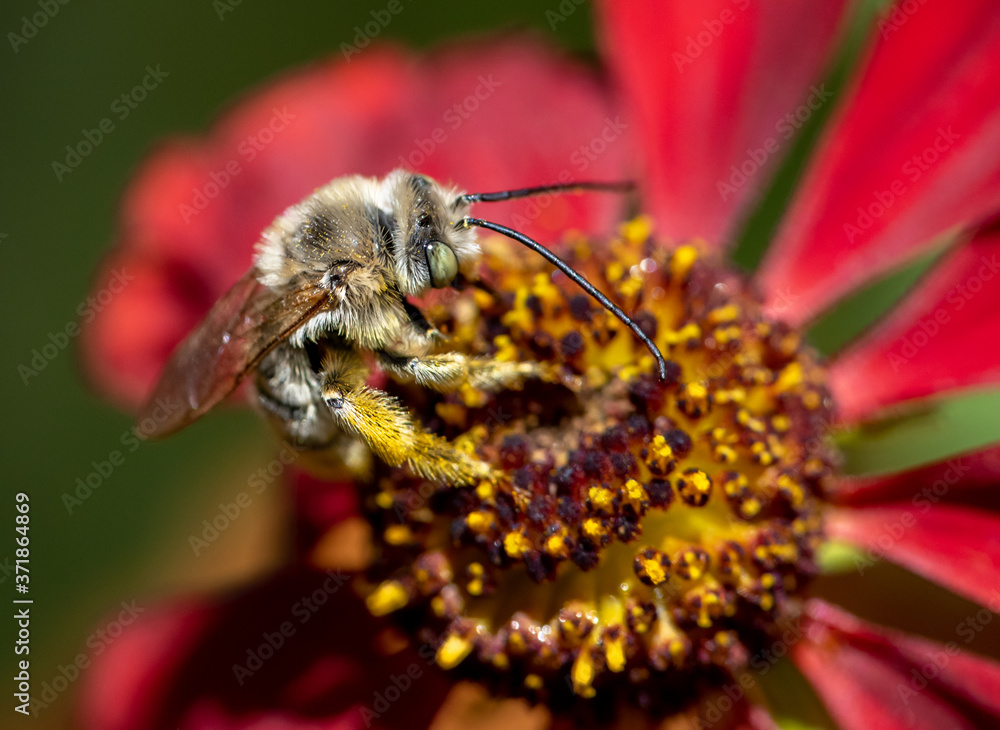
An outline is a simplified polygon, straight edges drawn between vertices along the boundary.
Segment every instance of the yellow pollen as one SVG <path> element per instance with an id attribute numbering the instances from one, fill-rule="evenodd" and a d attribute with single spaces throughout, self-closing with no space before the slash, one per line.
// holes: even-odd
<path id="1" fill-rule="evenodd" d="M 733 448 L 727 445 L 719 445 L 714 448 L 713 452 L 715 457 L 720 463 L 727 464 L 734 463 L 737 459 L 737 453 Z"/>
<path id="2" fill-rule="evenodd" d="M 382 616 L 393 612 L 407 605 L 409 598 L 406 590 L 399 581 L 391 580 L 382 583 L 366 598 L 366 604 L 370 612 L 375 616 Z"/>
<path id="3" fill-rule="evenodd" d="M 694 264 L 698 257 L 697 249 L 693 246 L 685 245 L 678 248 L 671 259 L 670 264 L 670 269 L 675 280 L 681 280 L 686 276 Z"/>
<path id="4" fill-rule="evenodd" d="M 606 276 L 609 281 L 613 282 L 617 282 L 625 276 L 625 266 L 620 262 L 615 261 L 607 266 L 606 271 Z"/>
<path id="5" fill-rule="evenodd" d="M 775 430 L 780 433 L 784 433 L 790 428 L 791 424 L 790 420 L 785 414 L 777 414 L 772 419 L 772 425 Z"/>
<path id="6" fill-rule="evenodd" d="M 660 562 L 652 559 L 646 559 L 642 561 L 642 566 L 653 585 L 658 585 L 664 582 L 667 576 L 666 572 Z"/>
<path id="7" fill-rule="evenodd" d="M 778 392 L 785 392 L 794 389 L 803 383 L 803 372 L 801 364 L 797 362 L 793 362 L 788 365 L 781 371 L 775 384 L 775 387 Z"/>
<path id="8" fill-rule="evenodd" d="M 413 541 L 413 535 L 410 529 L 407 525 L 399 524 L 388 526 L 384 532 L 383 536 L 386 542 L 391 545 L 403 545 Z"/>
<path id="9" fill-rule="evenodd" d="M 590 646 L 582 648 L 573 664 L 571 671 L 571 677 L 573 684 L 573 689 L 576 694 L 586 698 L 595 696 L 596 692 L 592 686 L 595 674 L 595 668 Z"/>
<path id="10" fill-rule="evenodd" d="M 646 462 L 647 466 L 655 473 L 660 474 L 665 474 L 669 472 L 672 467 L 672 463 L 673 451 L 662 435 L 657 435 L 653 439 L 647 451 Z"/>
<path id="11" fill-rule="evenodd" d="M 519 558 L 525 551 L 530 548 L 531 544 L 527 537 L 518 532 L 510 532 L 505 535 L 504 540 L 504 548 L 507 554 L 513 558 Z"/>
<path id="12" fill-rule="evenodd" d="M 471 385 L 465 384 L 459 390 L 463 404 L 469 407 L 479 407 L 483 405 L 487 402 L 485 393 L 472 387 Z M 513 357 L 516 359 L 516 352 Z"/>
<path id="13" fill-rule="evenodd" d="M 547 553 L 560 557 L 565 557 L 568 552 L 568 549 L 566 543 L 566 535 L 561 531 L 552 535 L 547 539 L 546 543 Z"/>
<path id="14" fill-rule="evenodd" d="M 589 518 L 584 522 L 582 530 L 585 535 L 593 539 L 601 537 L 606 532 L 600 520 L 596 518 Z"/>
<path id="15" fill-rule="evenodd" d="M 706 319 L 712 324 L 718 324 L 735 320 L 739 316 L 741 311 L 739 306 L 735 304 L 729 304 L 722 307 L 719 307 L 709 312 Z M 737 332 L 739 331 L 737 327 Z"/>
<path id="16" fill-rule="evenodd" d="M 644 288 L 644 284 L 641 279 L 631 278 L 620 283 L 617 288 L 621 295 L 627 299 L 631 299 L 640 294 Z"/>
<path id="17" fill-rule="evenodd" d="M 588 494 L 590 501 L 598 511 L 605 512 L 611 512 L 614 495 L 610 490 L 600 487 L 591 487 Z"/>
<path id="18" fill-rule="evenodd" d="M 707 388 L 700 383 L 692 383 L 687 385 L 686 392 L 692 398 L 701 400 L 706 398 L 708 394 Z"/>
<path id="19" fill-rule="evenodd" d="M 455 635 L 449 635 L 436 652 L 435 658 L 437 663 L 441 668 L 446 670 L 451 669 L 458 665 L 471 651 L 473 647 L 472 643 L 466 639 Z"/>
<path id="20" fill-rule="evenodd" d="M 639 216 L 621 225 L 622 236 L 630 243 L 636 245 L 645 242 L 649 237 L 652 230 L 652 220 L 647 216 Z"/>
<path id="21" fill-rule="evenodd" d="M 605 650 L 607 665 L 610 671 L 615 672 L 622 672 L 625 666 L 624 639 L 623 635 L 618 635 L 606 641 Z"/>
<path id="22" fill-rule="evenodd" d="M 541 689 L 544 685 L 542 678 L 536 674 L 529 674 L 525 677 L 524 682 L 525 686 L 533 690 Z"/>
<path id="23" fill-rule="evenodd" d="M 498 360 L 508 362 L 513 362 L 518 360 L 519 354 L 517 349 L 509 335 L 499 335 L 494 338 L 494 346 L 496 350 L 494 357 Z"/>
<path id="24" fill-rule="evenodd" d="M 712 487 L 712 480 L 705 472 L 699 469 L 688 469 L 677 480 L 678 491 L 684 502 L 691 506 L 700 507 L 708 503 Z"/>
<path id="25" fill-rule="evenodd" d="M 639 482 L 634 479 L 630 479 L 625 485 L 625 495 L 626 499 L 635 509 L 639 509 L 643 502 L 647 500 L 648 496 L 645 490 Z"/>
<path id="26" fill-rule="evenodd" d="M 431 608 L 435 615 L 439 617 L 445 616 L 447 612 L 447 604 L 442 596 L 438 595 L 431 600 Z"/>
<path id="27" fill-rule="evenodd" d="M 550 276 L 544 273 L 540 273 L 535 275 L 531 292 L 536 297 L 547 307 L 551 309 L 558 305 L 562 299 L 561 289 L 554 285 Z"/>
<path id="28" fill-rule="evenodd" d="M 697 324 L 689 323 L 676 331 L 667 333 L 667 340 L 668 344 L 673 345 L 699 340 L 701 337 L 701 329 Z"/>
<path id="29" fill-rule="evenodd" d="M 487 481 L 481 481 L 476 488 L 476 494 L 479 499 L 485 502 L 491 501 L 495 493 L 493 485 Z"/>
<path id="30" fill-rule="evenodd" d="M 452 404 L 438 403 L 435 408 L 435 413 L 444 421 L 450 425 L 459 425 L 463 423 L 467 414 L 467 410 L 465 405 L 456 403 Z"/>
<path id="31" fill-rule="evenodd" d="M 741 516 L 748 518 L 752 518 L 759 514 L 762 507 L 760 500 L 754 497 L 750 497 L 742 502 L 739 508 Z"/>
<path id="32" fill-rule="evenodd" d="M 488 530 L 494 523 L 492 512 L 482 511 L 471 512 L 465 519 L 470 529 L 477 533 L 482 533 Z"/>

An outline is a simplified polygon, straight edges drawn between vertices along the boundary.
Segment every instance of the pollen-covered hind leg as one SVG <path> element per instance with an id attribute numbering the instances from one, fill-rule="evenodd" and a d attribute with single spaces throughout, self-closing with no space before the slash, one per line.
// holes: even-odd
<path id="1" fill-rule="evenodd" d="M 356 361 L 331 359 L 324 364 L 323 396 L 339 426 L 363 439 L 377 456 L 389 466 L 408 465 L 414 472 L 422 477 L 456 486 L 472 484 L 493 474 L 491 468 L 471 455 L 460 450 L 444 439 L 425 430 L 396 399 L 381 391 L 364 385 L 363 377 Z"/>
<path id="2" fill-rule="evenodd" d="M 400 381 L 411 382 L 441 392 L 454 391 L 466 383 L 474 388 L 492 392 L 519 386 L 525 381 L 534 378 L 552 381 L 554 374 L 550 367 L 538 362 L 501 361 L 489 358 L 474 358 L 455 352 L 419 357 L 398 356 L 379 352 L 378 361 L 382 369 Z"/>

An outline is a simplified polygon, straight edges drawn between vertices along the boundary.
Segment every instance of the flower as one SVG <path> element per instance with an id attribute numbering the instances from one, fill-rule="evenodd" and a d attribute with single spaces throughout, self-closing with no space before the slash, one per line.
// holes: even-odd
<path id="1" fill-rule="evenodd" d="M 1000 664 L 963 650 L 867 623 L 798 589 L 814 572 L 818 549 L 831 537 L 858 545 L 864 560 L 889 559 L 995 612 L 1000 606 L 1000 518 L 968 497 L 995 486 L 1000 470 L 996 447 L 894 476 L 840 477 L 815 428 L 831 415 L 842 429 L 955 389 L 994 384 L 1000 374 L 994 315 L 1000 168 L 997 46 L 1000 13 L 986 2 L 897 3 L 874 30 L 872 46 L 836 109 L 750 289 L 719 262 L 804 121 L 832 100 L 819 79 L 834 47 L 846 2 L 797 7 L 719 1 L 692 6 L 649 2 L 602 4 L 603 41 L 627 105 L 621 116 L 586 74 L 530 44 L 496 45 L 489 59 L 450 51 L 419 66 L 387 50 L 277 83 L 220 125 L 217 141 L 186 151 L 174 147 L 149 163 L 126 202 L 122 241 L 106 268 L 131 265 L 141 277 L 86 333 L 93 380 L 125 404 L 142 397 L 172 346 L 249 263 L 249 247 L 271 216 L 327 178 L 346 172 L 385 172 L 422 132 L 399 126 L 409 113 L 432 126 L 453 96 L 492 78 L 517 88 L 483 130 L 472 122 L 456 128 L 454 157 L 443 143 L 413 168 L 482 187 L 553 179 L 611 123 L 628 134 L 639 155 L 644 204 L 656 233 L 640 218 L 606 246 L 580 247 L 610 233 L 612 207 L 572 198 L 544 210 L 507 209 L 530 234 L 549 240 L 572 224 L 567 254 L 622 299 L 654 283 L 661 293 L 640 324 L 671 340 L 676 382 L 663 386 L 646 376 L 638 347 L 597 327 L 568 345 L 570 290 L 533 278 L 537 264 L 516 256 L 493 262 L 509 300 L 478 302 L 470 320 L 453 322 L 459 348 L 509 347 L 515 360 L 530 351 L 590 379 L 599 413 L 568 434 L 544 420 L 563 404 L 555 386 L 518 398 L 529 406 L 469 448 L 505 468 L 495 487 L 450 499 L 390 470 L 361 485 L 383 558 L 358 599 L 335 570 L 319 571 L 345 511 L 343 491 L 302 475 L 296 483 L 301 554 L 315 567 L 296 566 L 244 594 L 211 604 L 174 606 L 133 628 L 90 673 L 82 711 L 92 727 L 303 727 L 414 724 L 453 718 L 545 724 L 545 712 L 451 693 L 438 667 L 455 668 L 514 695 L 543 691 L 556 723 L 566 720 L 564 704 L 621 719 L 652 718 L 665 686 L 655 678 L 674 657 L 697 672 L 669 676 L 698 700 L 684 710 L 695 725 L 774 727 L 759 679 L 789 653 L 840 727 L 969 727 L 1000 716 Z M 796 330 L 852 290 L 933 246 L 943 235 L 954 241 L 942 261 L 883 321 L 823 368 L 799 343 Z M 576 598 L 571 585 L 560 598 L 489 566 L 517 564 L 544 587 L 561 560 L 613 584 L 598 588 L 593 629 L 560 614 L 577 645 L 548 641 L 529 603 Z M 599 476 L 588 481 L 566 474 L 570 513 L 539 512 L 549 534 L 520 529 L 534 508 L 552 510 L 552 499 L 517 504 L 515 486 L 544 497 L 560 477 L 527 456 L 565 441 Z M 611 552 L 677 511 L 666 495 L 704 528 L 679 521 L 668 529 L 699 533 L 675 554 Z M 217 177 L 244 139 L 269 125 L 287 106 L 296 117 L 243 173 Z M 442 428 L 466 435 L 482 425 L 475 401 L 429 399 Z M 660 417 L 697 420 L 713 409 L 733 416 L 717 434 L 662 431 Z M 707 351 L 728 352 L 723 337 L 746 356 L 722 377 L 690 378 Z M 459 561 L 432 528 L 457 525 L 462 550 L 497 545 L 496 561 Z M 649 626 L 673 626 L 686 627 L 663 643 L 663 667 L 638 661 Z M 586 172 L 611 179 L 627 168 L 626 149 L 608 143 Z M 649 604 L 673 570 L 686 592 L 664 598 L 662 614 L 625 613 Z M 489 635 L 476 610 L 490 609 L 533 628 Z M 422 90 L 401 106 L 369 91 L 374 78 L 390 88 Z M 568 645 L 573 667 L 563 694 L 549 684 L 545 661 L 564 672 Z M 499 581 L 507 611 L 474 600 L 490 581 Z M 595 687 L 628 695 L 627 703 L 586 704 Z M 708 590 L 723 565 L 748 578 Z M 293 104 L 304 98 L 359 99 L 349 107 Z M 627 668 L 632 689 L 600 681 Z M 431 613 L 449 620 L 443 634 L 427 634 Z M 615 593 L 626 582 L 643 600 L 630 604 Z M 212 244 L 220 231 L 232 232 L 233 249 Z M 335 590 L 340 595 L 329 615 L 317 613 Z M 726 540 L 728 554 L 704 542 L 704 535 Z M 303 623 L 280 628 L 298 605 Z M 594 444 L 571 441 L 585 431 L 601 436 Z M 755 387 L 757 406 L 740 409 Z M 405 608 L 402 622 L 381 618 Z M 511 641 L 527 652 L 512 659 Z"/>

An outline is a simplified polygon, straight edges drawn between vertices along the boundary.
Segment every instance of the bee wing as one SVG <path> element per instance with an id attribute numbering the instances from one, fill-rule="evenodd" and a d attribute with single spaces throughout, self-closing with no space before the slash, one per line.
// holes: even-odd
<path id="1" fill-rule="evenodd" d="M 182 429 L 202 416 L 228 396 L 271 350 L 329 302 L 329 291 L 313 286 L 300 287 L 282 296 L 258 283 L 256 268 L 251 268 L 213 307 L 204 320 L 175 350 L 152 394 L 137 416 L 136 423 L 143 424 L 143 436 L 162 437 Z M 149 422 L 156 424 L 151 431 Z"/>

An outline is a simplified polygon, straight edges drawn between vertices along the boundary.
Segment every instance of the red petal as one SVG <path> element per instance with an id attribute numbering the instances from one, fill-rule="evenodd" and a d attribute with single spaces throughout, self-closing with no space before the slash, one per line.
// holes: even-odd
<path id="1" fill-rule="evenodd" d="M 319 538 L 346 518 L 359 514 L 359 508 L 357 494 L 354 484 L 346 481 L 335 482 L 317 477 L 299 468 L 292 468 L 290 480 L 294 502 L 294 514 L 296 521 L 295 535 L 298 554 L 306 554 L 314 547 Z"/>
<path id="2" fill-rule="evenodd" d="M 832 716 L 842 730 L 938 730 L 942 728 L 973 728 L 959 714 L 933 695 L 917 693 L 904 705 L 894 690 L 905 686 L 908 678 L 904 672 L 873 657 L 863 650 L 843 645 L 823 647 L 804 642 L 795 648 L 793 656 L 800 669 L 815 688 Z"/>
<path id="3" fill-rule="evenodd" d="M 793 648 L 793 658 L 815 687 L 840 725 L 845 728 L 915 728 L 973 727 L 949 702 L 951 698 L 974 705 L 992 715 L 1000 718 L 1000 664 L 961 651 L 954 642 L 944 645 L 890 631 L 867 623 L 837 608 L 818 600 L 811 600 L 803 621 L 804 639 Z"/>
<path id="4" fill-rule="evenodd" d="M 113 730 L 128 730 L 132 728 L 152 727 L 163 699 L 164 677 L 176 671 L 214 617 L 210 606 L 191 603 L 174 605 L 170 607 L 138 608 L 141 615 L 137 620 L 129 616 L 132 621 L 121 635 L 96 649 L 91 665 L 84 676 L 79 712 L 83 726 Z"/>
<path id="5" fill-rule="evenodd" d="M 979 510 L 923 502 L 835 509 L 828 514 L 827 527 L 829 536 L 850 542 L 868 550 L 873 557 L 883 557 L 983 605 L 1000 611 L 1000 516 Z"/>
<path id="6" fill-rule="evenodd" d="M 940 462 L 902 473 L 867 477 L 839 477 L 833 497 L 839 502 L 851 505 L 867 504 L 872 502 L 914 499 L 916 504 L 941 501 L 959 490 L 963 491 L 986 488 L 993 489 L 1000 480 L 1000 447 L 994 447 L 986 450 L 954 457 L 946 462 Z"/>
<path id="7" fill-rule="evenodd" d="M 374 644 L 384 625 L 372 618 L 344 581 L 348 577 L 295 569 L 272 578 L 239 596 L 199 608 L 179 606 L 156 609 L 139 617 L 95 659 L 82 681 L 81 716 L 84 727 L 102 730 L 140 730 L 177 727 L 187 730 L 230 730 L 256 728 L 420 728 L 430 723 L 450 684 L 421 656 L 406 648 L 388 656 Z M 380 705 L 376 693 L 383 695 L 388 687 L 397 687 L 395 701 Z"/>
<path id="8" fill-rule="evenodd" d="M 1000 285 L 1000 230 L 981 235 L 969 244 L 957 249 L 918 286 L 881 325 L 839 357 L 832 366 L 831 381 L 841 419 L 851 422 L 871 416 L 876 409 L 952 389 L 1000 382 Z"/>
<path id="9" fill-rule="evenodd" d="M 492 40 L 444 51 L 419 62 L 391 48 L 370 48 L 356 58 L 333 60 L 274 82 L 244 101 L 219 122 L 208 139 L 174 142 L 146 161 L 124 198 L 119 244 L 96 284 L 98 294 L 110 286 L 112 271 L 122 268 L 142 274 L 84 321 L 83 349 L 86 366 L 97 386 L 121 402 L 134 405 L 144 397 L 172 349 L 216 300 L 250 266 L 253 244 L 276 215 L 329 180 L 347 174 L 382 175 L 403 164 L 477 192 L 556 181 L 562 178 L 621 179 L 629 143 L 604 89 L 591 72 L 528 40 Z M 568 227 L 590 232 L 608 232 L 621 206 L 620 196 L 590 195 L 515 201 L 483 207 L 482 215 L 512 224 L 543 241 L 556 241 Z"/>
<path id="10" fill-rule="evenodd" d="M 803 323 L 857 285 L 899 264 L 929 244 L 932 238 L 956 226 L 976 221 L 995 210 L 1000 200 L 1000 79 L 1000 10 L 992 0 L 962 0 L 950 3 L 898 4 L 888 22 L 894 25 L 880 24 L 880 39 L 841 115 L 829 130 L 761 272 L 771 307 L 795 324 Z"/>
<path id="11" fill-rule="evenodd" d="M 795 113 L 805 117 L 813 112 L 805 104 L 822 105 L 826 91 L 812 87 L 827 61 L 845 2 L 841 0 L 808 4 L 753 3 L 748 0 L 713 0 L 697 3 L 641 2 L 621 3 L 608 0 L 600 4 L 604 22 L 604 46 L 624 90 L 638 128 L 646 169 L 646 203 L 663 233 L 678 240 L 701 236 L 714 243 L 726 243 L 736 218 L 767 183 L 777 161 L 787 152 L 798 122 Z M 745 165 L 750 173 L 741 180 L 737 169 Z"/>

